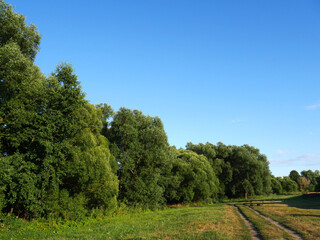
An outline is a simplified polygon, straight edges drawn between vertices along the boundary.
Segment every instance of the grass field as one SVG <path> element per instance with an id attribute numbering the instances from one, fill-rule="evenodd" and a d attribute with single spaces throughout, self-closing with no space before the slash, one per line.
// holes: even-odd
<path id="1" fill-rule="evenodd" d="M 305 239 L 315 240 L 320 238 L 320 196 L 313 197 L 293 196 L 272 197 L 264 198 L 260 197 L 252 201 L 238 200 L 235 202 L 228 201 L 225 203 L 220 203 L 207 206 L 199 206 L 193 207 L 181 206 L 169 207 L 162 210 L 155 211 L 125 212 L 120 213 L 116 216 L 110 217 L 87 218 L 84 222 L 62 222 L 58 223 L 54 221 L 42 220 L 35 220 L 28 222 L 18 218 L 3 216 L 0 217 L 0 239 L 113 239 L 238 239 L 251 239 L 250 233 L 244 221 L 239 216 L 236 209 L 232 204 L 236 204 L 256 228 L 263 239 L 294 239 L 290 235 L 282 229 L 272 224 L 242 204 L 254 205 L 253 208 L 263 214 L 281 223 L 297 232 Z M 256 203 L 261 203 L 261 206 L 257 206 Z"/>
<path id="2" fill-rule="evenodd" d="M 275 220 L 285 225 L 299 233 L 300 233 L 303 238 L 313 240 L 320 239 L 320 195 L 315 197 L 310 197 L 306 196 L 302 196 L 285 199 L 282 203 L 277 202 L 273 204 L 262 204 L 262 206 L 254 206 L 254 209 L 265 215 L 270 217 Z"/>
<path id="3" fill-rule="evenodd" d="M 283 230 L 277 227 L 271 223 L 256 214 L 251 210 L 245 206 L 243 205 L 238 205 L 238 206 L 241 211 L 256 228 L 260 234 L 263 239 L 269 240 L 280 239 L 285 239 L 292 240 L 295 239 Z"/>
<path id="4" fill-rule="evenodd" d="M 34 221 L 27 223 L 18 220 L 11 226 L 2 226 L 1 231 L 1 239 L 250 239 L 250 235 L 244 224 L 237 214 L 234 208 L 225 204 L 214 204 L 216 205 L 201 207 L 191 207 L 169 208 L 161 211 L 137 213 L 125 215 L 123 214 L 112 218 L 94 219 L 88 220 L 86 223 L 80 224 L 71 223 L 58 225 L 42 223 L 38 221 Z"/>

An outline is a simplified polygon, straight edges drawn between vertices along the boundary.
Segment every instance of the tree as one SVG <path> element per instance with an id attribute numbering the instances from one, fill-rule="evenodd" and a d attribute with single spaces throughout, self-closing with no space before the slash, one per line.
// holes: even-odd
<path id="1" fill-rule="evenodd" d="M 230 148 L 222 143 L 220 141 L 216 146 L 210 143 L 208 143 L 204 144 L 200 143 L 196 145 L 189 142 L 186 146 L 187 149 L 195 152 L 198 154 L 202 154 L 207 157 L 208 160 L 212 167 L 215 174 L 218 178 L 219 180 L 219 196 L 224 196 L 225 194 L 226 189 L 226 185 L 230 183 L 232 179 L 232 173 L 233 175 L 232 168 L 229 161 L 225 161 L 229 155 L 230 151 L 229 153 Z"/>
<path id="2" fill-rule="evenodd" d="M 35 57 L 38 51 L 41 37 L 37 30 L 36 26 L 32 24 L 26 25 L 24 16 L 13 12 L 12 6 L 6 3 L 2 0 L 0 0 L 0 26 L 1 24 L 0 33 L 0 47 L 13 43 L 17 45 L 23 55 L 30 60 L 34 60 Z"/>
<path id="3" fill-rule="evenodd" d="M 12 209 L 16 212 L 33 212 L 41 213 L 42 209 L 39 197 L 41 192 L 37 186 L 40 180 L 38 175 L 35 173 L 39 171 L 39 165 L 33 151 L 29 151 L 35 144 L 34 138 L 37 134 L 37 125 L 40 118 L 39 111 L 45 91 L 45 78 L 38 68 L 34 65 L 33 61 L 39 45 L 40 37 L 34 26 L 27 26 L 22 15 L 18 15 L 12 11 L 12 7 L 0 0 L 0 21 L 1 25 L 0 34 L 0 136 L 0 150 L 1 152 L 0 161 L 5 173 L 0 176 L 0 194 L 5 199 L 3 206 L 6 210 Z"/>
<path id="4" fill-rule="evenodd" d="M 311 182 L 309 187 L 309 191 L 315 191 L 315 190 L 317 187 L 319 183 L 318 180 L 320 176 L 319 170 L 317 170 L 314 172 L 311 170 L 305 170 L 301 172 L 301 176 L 305 177 L 305 178 Z"/>
<path id="5" fill-rule="evenodd" d="M 107 140 L 101 135 L 102 123 L 95 108 L 84 100 L 84 95 L 71 66 L 67 64 L 62 64 L 58 66 L 56 71 L 48 78 L 43 75 L 33 61 L 39 48 L 40 36 L 33 25 L 27 26 L 24 21 L 24 17 L 12 12 L 12 7 L 0 0 L 0 19 L 1 23 L 0 36 L 0 163 L 2 170 L 0 177 L 0 207 L 4 209 L 26 217 L 55 215 L 78 218 L 80 213 L 84 213 L 91 208 L 111 208 L 115 206 L 118 186 L 118 182 L 111 170 L 109 161 L 110 157 Z"/>
<path id="6" fill-rule="evenodd" d="M 281 182 L 282 187 L 283 191 L 284 192 L 288 193 L 297 192 L 299 188 L 297 183 L 294 181 L 289 177 L 286 176 L 282 178 L 280 177 L 277 178 L 278 181 Z"/>
<path id="7" fill-rule="evenodd" d="M 202 155 L 199 155 L 191 151 L 182 149 L 178 150 L 175 149 L 176 153 L 176 157 L 173 162 L 170 174 L 170 182 L 166 189 L 165 195 L 167 199 L 168 203 L 194 202 L 197 201 L 206 201 L 210 202 L 215 199 L 218 193 L 219 181 L 215 175 L 211 166 L 206 157 Z"/>
<path id="8" fill-rule="evenodd" d="M 303 177 L 299 177 L 297 181 L 299 186 L 299 190 L 302 192 L 308 192 L 309 186 L 310 188 L 311 181 L 307 179 L 305 178 L 307 177 L 301 176 Z"/>
<path id="9" fill-rule="evenodd" d="M 219 142 L 216 146 L 210 143 L 194 145 L 191 143 L 187 143 L 187 148 L 197 153 L 207 156 L 212 166 L 214 171 L 218 177 L 220 184 L 219 189 L 221 197 L 225 194 L 229 197 L 244 197 L 248 195 L 264 194 L 268 194 L 272 191 L 271 186 L 271 176 L 266 155 L 260 154 L 260 150 L 248 145 L 238 146 L 227 146 Z"/>
<path id="10" fill-rule="evenodd" d="M 111 143 L 111 150 L 119 165 L 118 175 L 120 183 L 120 187 L 119 198 L 130 205 L 138 205 L 138 204 L 152 208 L 164 203 L 165 199 L 163 195 L 165 188 L 165 181 L 163 177 L 172 159 L 166 134 L 163 128 L 160 118 L 156 117 L 145 116 L 139 110 L 130 110 L 122 107 L 114 116 L 110 128 L 107 132 L 107 137 Z"/>
<path id="11" fill-rule="evenodd" d="M 272 192 L 276 194 L 281 194 L 283 191 L 281 183 L 278 179 L 273 176 L 271 178 L 271 182 Z"/>
<path id="12" fill-rule="evenodd" d="M 298 183 L 298 179 L 300 178 L 300 174 L 295 170 L 292 170 L 289 175 L 290 178 L 294 181 Z"/>

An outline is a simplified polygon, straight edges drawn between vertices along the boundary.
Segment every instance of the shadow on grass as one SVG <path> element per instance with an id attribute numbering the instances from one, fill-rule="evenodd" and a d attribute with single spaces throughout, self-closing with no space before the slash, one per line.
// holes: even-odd
<path id="1" fill-rule="evenodd" d="M 289 205 L 287 206 L 294 207 L 304 209 L 320 209 L 320 193 L 311 193 L 309 194 L 304 194 L 300 196 L 290 198 L 286 199 L 283 200 L 283 203 Z"/>
<path id="2" fill-rule="evenodd" d="M 316 215 L 304 214 L 290 214 L 290 216 L 299 217 L 319 217 L 320 219 L 320 215 Z"/>
<path id="3" fill-rule="evenodd" d="M 236 203 L 239 203 L 252 206 L 259 205 L 283 204 L 285 204 L 289 206 L 290 207 L 294 207 L 302 209 L 320 209 L 320 192 L 316 193 L 314 193 L 304 194 L 299 196 L 295 196 L 287 198 L 280 198 L 272 199 L 268 198 L 262 199 L 242 200 L 236 201 Z"/>

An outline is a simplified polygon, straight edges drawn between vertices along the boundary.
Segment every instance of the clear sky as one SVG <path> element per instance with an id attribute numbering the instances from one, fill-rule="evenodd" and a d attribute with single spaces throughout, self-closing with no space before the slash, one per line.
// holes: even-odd
<path id="1" fill-rule="evenodd" d="M 28 23 L 34 23 L 42 35 L 41 49 L 35 61 L 46 75 L 52 72 L 57 64 L 65 61 L 73 64 L 87 98 L 93 104 L 104 102 L 109 104 L 116 110 L 123 106 L 128 108 L 141 110 L 145 115 L 158 116 L 162 119 L 170 144 L 184 148 L 187 142 L 200 143 L 210 142 L 215 144 L 220 141 L 228 145 L 253 145 L 267 155 L 272 173 L 276 176 L 288 175 L 292 169 L 299 171 L 320 169 L 320 2 L 316 0 L 311 1 L 289 0 L 249 1 L 245 0 L 223 1 L 156 0 L 150 1 L 116 0 L 112 1 L 98 0 L 85 1 L 77 0 L 7 0 L 14 6 L 16 11 L 25 15 Z"/>

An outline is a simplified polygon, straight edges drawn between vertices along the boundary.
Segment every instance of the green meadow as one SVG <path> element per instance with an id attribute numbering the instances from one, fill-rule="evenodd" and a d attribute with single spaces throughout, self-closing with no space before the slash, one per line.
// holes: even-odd
<path id="1" fill-rule="evenodd" d="M 88 218 L 84 221 L 80 222 L 67 221 L 61 222 L 42 220 L 23 221 L 22 219 L 11 217 L 1 217 L 1 239 L 251 239 L 248 231 L 232 206 L 222 203 L 206 206 L 177 206 L 155 211 L 148 211 L 122 212 L 115 216 L 109 217 L 104 216 L 93 218 Z"/>
<path id="2" fill-rule="evenodd" d="M 152 211 L 135 209 L 121 209 L 112 216 L 101 215 L 89 217 L 81 221 L 62 221 L 38 219 L 28 221 L 12 216 L 1 216 L 0 233 L 0 239 L 251 239 L 250 231 L 241 218 L 233 205 L 236 204 L 242 212 L 258 231 L 262 239 L 296 239 L 282 229 L 276 226 L 254 213 L 248 206 L 282 224 L 286 227 L 295 231 L 304 239 L 316 240 L 320 238 L 319 232 L 320 220 L 320 198 L 318 194 L 310 195 L 292 195 L 265 197 L 259 197 L 249 200 L 239 199 L 235 201 L 230 200 L 225 202 L 207 205 L 175 205 L 159 210 Z"/>

